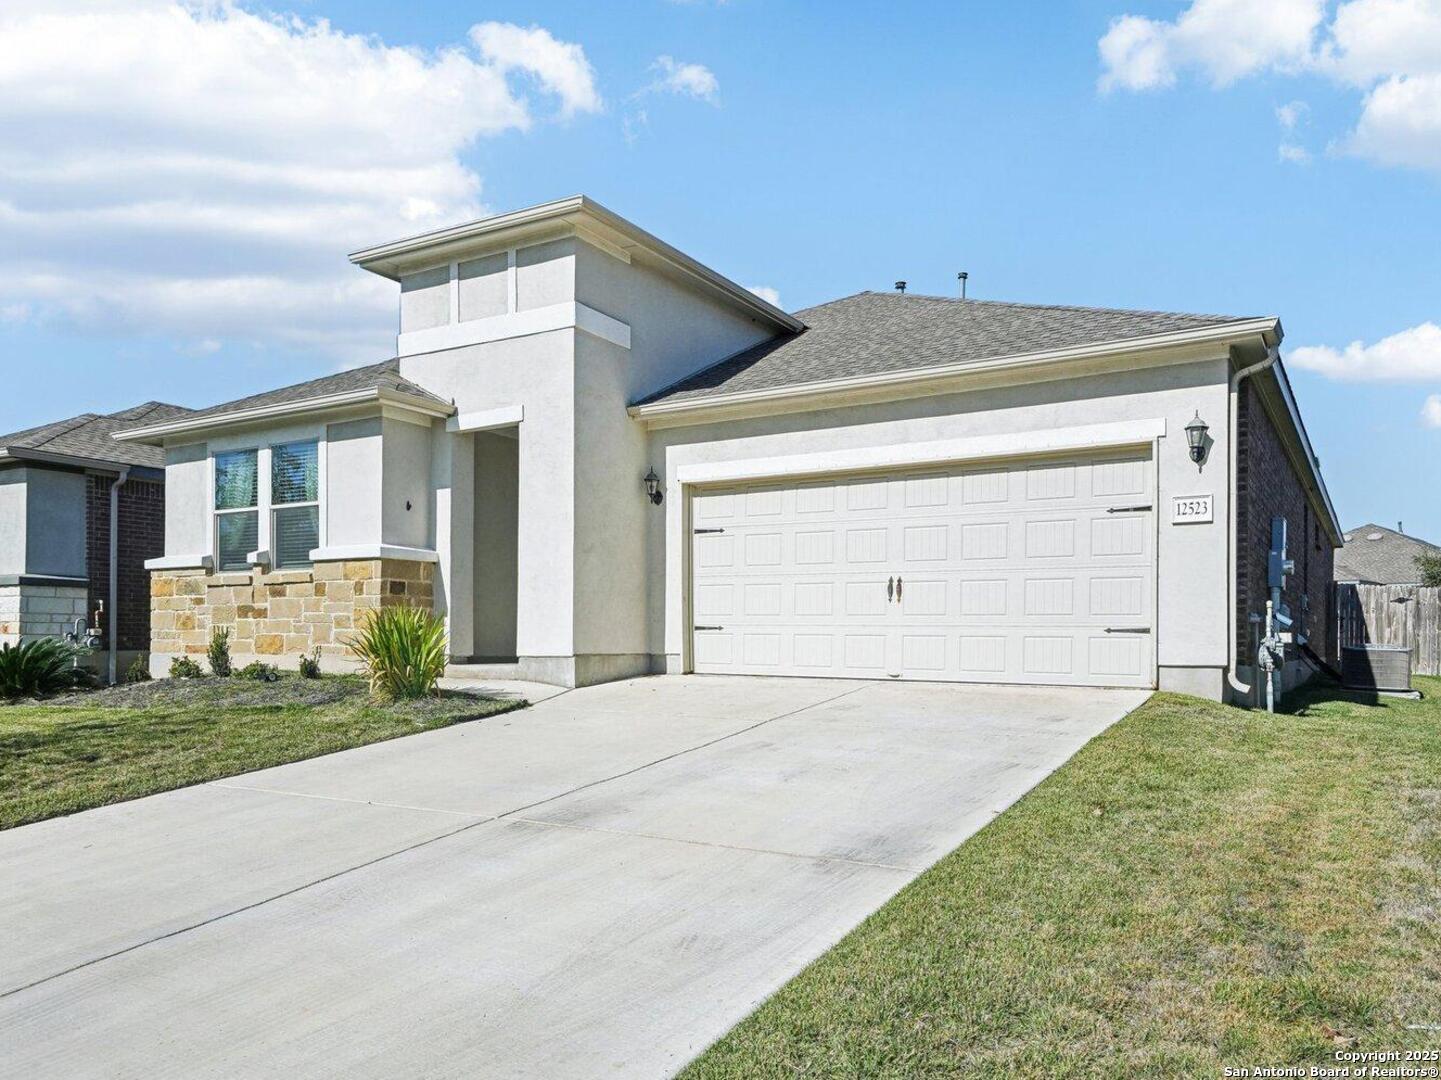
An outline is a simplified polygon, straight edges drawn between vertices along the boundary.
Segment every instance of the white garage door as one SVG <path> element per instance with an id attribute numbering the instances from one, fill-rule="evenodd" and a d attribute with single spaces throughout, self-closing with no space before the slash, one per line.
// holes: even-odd
<path id="1" fill-rule="evenodd" d="M 1115 455 L 840 477 L 697 491 L 693 496 L 692 610 L 694 670 L 704 672 L 1127 686 L 1153 686 L 1154 553 L 1153 476 L 1149 455 Z"/>

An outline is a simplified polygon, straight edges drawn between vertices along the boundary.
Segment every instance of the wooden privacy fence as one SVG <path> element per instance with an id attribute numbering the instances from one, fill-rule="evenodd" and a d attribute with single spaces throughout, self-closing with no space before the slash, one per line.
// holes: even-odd
<path id="1" fill-rule="evenodd" d="M 1441 675 L 1441 587 L 1394 585 L 1339 584 L 1335 587 L 1339 645 L 1381 644 L 1408 645 L 1412 652 L 1412 669 L 1415 674 Z"/>

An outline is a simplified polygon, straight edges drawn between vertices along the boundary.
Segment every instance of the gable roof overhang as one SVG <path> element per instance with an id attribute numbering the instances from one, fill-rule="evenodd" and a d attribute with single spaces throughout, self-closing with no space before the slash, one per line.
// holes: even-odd
<path id="1" fill-rule="evenodd" d="M 302 417 L 327 414 L 367 406 L 395 409 L 432 418 L 443 419 L 455 414 L 455 407 L 433 398 L 424 398 L 387 387 L 366 387 L 337 393 L 173 420 L 163 423 L 130 429 L 113 435 L 116 440 L 161 444 L 170 440 L 206 435 L 212 432 L 246 426 L 255 426 Z"/>
<path id="2" fill-rule="evenodd" d="M 426 233 L 356 251 L 349 256 L 351 263 L 397 282 L 402 274 L 511 247 L 541 242 L 562 235 L 574 235 L 627 262 L 636 257 L 785 332 L 797 333 L 805 328 L 805 323 L 584 195 L 579 195 Z"/>

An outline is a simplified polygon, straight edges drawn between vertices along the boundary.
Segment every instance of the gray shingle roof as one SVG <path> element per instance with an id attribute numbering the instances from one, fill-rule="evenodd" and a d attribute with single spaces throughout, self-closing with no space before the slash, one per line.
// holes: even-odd
<path id="1" fill-rule="evenodd" d="M 1333 580 L 1347 582 L 1355 581 L 1383 584 L 1414 584 L 1420 580 L 1415 561 L 1419 554 L 1441 554 L 1441 547 L 1374 524 L 1367 524 L 1345 532 L 1343 546 L 1335 555 Z"/>
<path id="2" fill-rule="evenodd" d="M 184 407 L 152 401 L 110 414 L 89 413 L 1 436 L 0 448 L 22 454 L 26 450 L 133 466 L 164 468 L 164 452 L 161 448 L 118 442 L 111 437 L 113 433 L 140 423 L 156 423 L 191 412 Z"/>
<path id="3" fill-rule="evenodd" d="M 1248 320 L 1244 317 L 1019 304 L 894 293 L 864 292 L 795 313 L 809 327 L 802 333 L 778 337 L 735 355 L 643 400 L 640 404 L 682 401 L 723 394 L 780 388 L 833 379 L 910 371 L 964 362 L 1138 338 Z"/>
<path id="4" fill-rule="evenodd" d="M 353 391 L 371 389 L 391 389 L 422 399 L 448 404 L 445 400 L 399 375 L 399 359 L 394 358 L 380 363 L 350 370 L 234 400 L 191 412 L 187 419 L 200 419 L 274 405 L 305 401 Z M 146 423 L 131 424 L 131 428 L 148 427 L 159 419 Z"/>

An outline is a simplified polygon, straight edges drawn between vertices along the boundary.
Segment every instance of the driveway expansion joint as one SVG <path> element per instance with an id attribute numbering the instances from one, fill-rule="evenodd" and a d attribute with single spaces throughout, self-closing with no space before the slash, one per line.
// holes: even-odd
<path id="1" fill-rule="evenodd" d="M 428 838 L 376 856 L 258 900 L 89 959 L 16 987 L 0 991 L 0 1000 L 7 998 L 101 963 L 256 909 L 315 887 L 482 826 L 513 818 L 527 811 L 611 781 L 623 778 L 671 760 L 747 733 L 767 724 L 817 708 L 866 689 L 869 684 L 862 683 L 841 693 L 755 722 L 734 731 L 674 752 L 619 773 L 582 784 L 556 795 L 491 816 L 486 816 Z M 208 785 L 372 806 L 383 806 L 387 804 L 267 789 L 212 781 Z M 399 809 L 422 810 L 416 807 L 395 807 Z M 892 870 L 905 870 L 900 867 L 883 867 Z"/>

